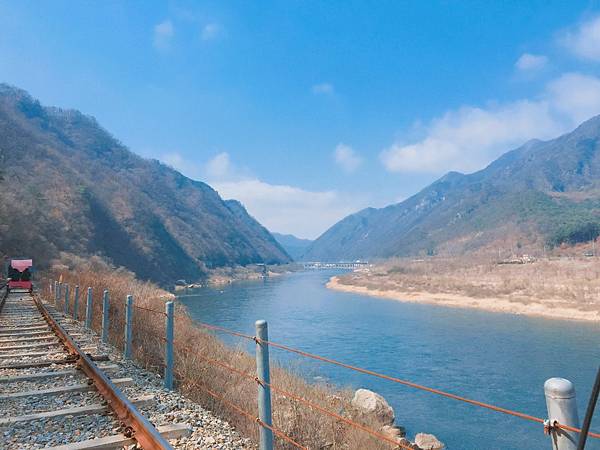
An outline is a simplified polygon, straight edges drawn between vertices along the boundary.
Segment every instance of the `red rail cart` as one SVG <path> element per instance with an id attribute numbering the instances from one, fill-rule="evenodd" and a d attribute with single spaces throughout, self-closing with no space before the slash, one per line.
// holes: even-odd
<path id="1" fill-rule="evenodd" d="M 18 289 L 32 292 L 33 288 L 32 281 L 33 264 L 31 259 L 10 259 L 7 270 L 8 288 L 9 291 Z"/>

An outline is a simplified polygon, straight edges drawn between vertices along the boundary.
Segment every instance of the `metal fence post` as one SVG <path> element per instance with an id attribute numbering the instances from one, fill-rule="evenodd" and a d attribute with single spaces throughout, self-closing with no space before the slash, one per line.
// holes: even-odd
<path id="1" fill-rule="evenodd" d="M 94 300 L 92 296 L 92 288 L 88 287 L 88 293 L 87 297 L 85 301 L 85 326 L 91 330 L 92 328 L 92 303 Z"/>
<path id="2" fill-rule="evenodd" d="M 599 366 L 594 384 L 592 390 L 584 418 L 583 424 L 581 428 L 577 450 L 584 450 L 588 435 L 589 430 L 598 398 L 600 395 L 600 366 Z"/>
<path id="3" fill-rule="evenodd" d="M 256 343 L 256 361 L 258 381 L 258 404 L 259 418 L 261 422 L 272 427 L 271 397 L 270 385 L 269 351 L 268 346 L 264 341 L 268 341 L 268 326 L 266 320 L 259 320 L 255 322 L 257 342 Z M 260 429 L 260 450 L 273 450 L 273 434 L 271 429 L 261 426 Z"/>
<path id="4" fill-rule="evenodd" d="M 89 329 L 91 329 L 92 323 L 92 304 L 93 306 L 92 288 L 88 286 L 87 292 L 86 305 L 86 309 L 85 326 Z"/>
<path id="5" fill-rule="evenodd" d="M 70 296 L 69 288 L 69 284 L 65 284 L 64 308 L 64 312 L 68 315 L 69 311 L 69 294 Z"/>
<path id="6" fill-rule="evenodd" d="M 563 378 L 550 378 L 544 384 L 544 389 L 546 400 L 552 445 L 553 450 L 577 450 L 578 434 L 573 432 L 568 431 L 551 427 L 555 423 L 577 427 L 579 426 L 574 385 L 570 381 Z"/>
<path id="7" fill-rule="evenodd" d="M 74 320 L 78 320 L 79 299 L 80 295 L 80 289 L 79 285 L 75 285 L 74 297 L 73 316 Z"/>
<path id="8" fill-rule="evenodd" d="M 166 315 L 165 324 L 166 327 L 165 334 L 166 339 L 165 344 L 165 360 L 164 383 L 164 388 L 171 390 L 173 387 L 173 374 L 174 358 L 173 351 L 174 329 L 174 303 L 171 301 L 165 303 L 165 311 Z"/>
<path id="9" fill-rule="evenodd" d="M 133 299 L 132 295 L 127 295 L 126 301 L 125 322 L 125 332 L 124 355 L 125 358 L 131 358 L 132 348 L 132 327 Z"/>
<path id="10" fill-rule="evenodd" d="M 105 289 L 103 293 L 102 316 L 102 329 L 101 336 L 102 342 L 106 343 L 108 342 L 109 320 L 109 291 Z"/>

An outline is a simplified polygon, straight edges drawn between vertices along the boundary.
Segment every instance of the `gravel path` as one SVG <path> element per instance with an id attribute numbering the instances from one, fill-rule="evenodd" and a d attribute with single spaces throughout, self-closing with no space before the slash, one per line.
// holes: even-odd
<path id="1" fill-rule="evenodd" d="M 176 449 L 256 449 L 255 445 L 248 439 L 242 437 L 227 423 L 216 417 L 208 410 L 175 392 L 163 390 L 161 377 L 139 367 L 130 361 L 124 360 L 118 350 L 102 343 L 97 335 L 48 305 L 50 312 L 70 334 L 81 334 L 73 339 L 81 346 L 93 349 L 92 354 L 109 355 L 110 361 L 99 363 L 99 366 L 118 366 L 109 372 L 111 378 L 133 378 L 133 384 L 121 387 L 129 399 L 154 394 L 154 400 L 138 409 L 156 426 L 178 424 L 185 424 L 192 429 L 189 436 L 169 441 Z M 0 449 L 37 449 L 106 436 L 123 431 L 119 423 L 110 415 L 95 414 L 80 416 L 35 420 L 8 426 L 0 426 Z M 5 399 L 0 398 L 0 418 L 6 417 L 102 403 L 102 397 L 94 391 Z M 43 389 L 85 383 L 87 378 L 78 371 L 56 377 L 0 383 L 0 394 Z M 18 345 L 0 342 L 0 365 L 39 359 L 64 359 L 65 354 L 57 343 L 49 343 L 48 347 L 5 350 L 1 348 Z M 19 307 L 19 294 L 10 294 L 0 317 L 0 331 L 18 323 L 31 322 L 37 311 L 28 312 Z M 20 369 L 0 369 L 0 377 L 34 374 L 45 372 L 68 371 L 74 368 L 72 364 L 56 364 L 48 367 Z M 31 357 L 1 358 L 14 353 L 44 353 L 44 356 Z M 31 318 L 25 321 L 12 314 L 21 312 Z M 23 345 L 38 344 L 43 341 L 23 341 Z"/>

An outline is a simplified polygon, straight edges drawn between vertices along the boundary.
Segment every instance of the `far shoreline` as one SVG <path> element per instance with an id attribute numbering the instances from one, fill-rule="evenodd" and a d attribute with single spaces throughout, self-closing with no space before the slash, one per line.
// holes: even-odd
<path id="1" fill-rule="evenodd" d="M 594 323 L 600 323 L 600 312 L 584 311 L 579 309 L 567 307 L 550 307 L 539 302 L 532 302 L 527 304 L 497 297 L 491 298 L 476 298 L 458 294 L 417 292 L 406 292 L 395 290 L 370 289 L 364 286 L 349 285 L 341 283 L 339 276 L 332 276 L 326 284 L 326 288 L 343 292 L 365 295 L 378 298 L 398 301 L 406 303 L 428 304 L 453 308 L 474 309 L 496 312 L 539 317 L 552 319 L 582 321 Z"/>

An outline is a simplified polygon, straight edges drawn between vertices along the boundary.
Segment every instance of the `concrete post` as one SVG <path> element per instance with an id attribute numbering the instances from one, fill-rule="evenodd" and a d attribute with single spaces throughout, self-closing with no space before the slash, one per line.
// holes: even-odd
<path id="1" fill-rule="evenodd" d="M 259 419 L 266 425 L 272 426 L 271 397 L 270 384 L 269 352 L 268 345 L 263 341 L 268 341 L 268 326 L 266 320 L 259 320 L 255 322 L 257 342 L 256 345 L 256 360 L 258 383 L 258 405 Z M 259 430 L 260 434 L 259 446 L 260 450 L 273 450 L 273 434 L 271 430 L 265 427 L 261 426 Z"/>
<path id="2" fill-rule="evenodd" d="M 70 294 L 69 289 L 69 285 L 67 284 L 65 284 L 65 288 L 64 307 L 64 311 L 67 316 L 69 312 L 69 296 Z"/>
<path id="3" fill-rule="evenodd" d="M 78 320 L 79 299 L 80 295 L 80 289 L 79 285 L 75 285 L 74 297 L 73 316 L 74 320 Z"/>
<path id="4" fill-rule="evenodd" d="M 165 334 L 166 339 L 165 346 L 165 360 L 164 383 L 164 387 L 169 390 L 173 389 L 173 373 L 174 359 L 173 355 L 174 325 L 174 303 L 171 301 L 165 303 L 165 311 L 166 315 L 165 324 L 166 329 Z"/>
<path id="5" fill-rule="evenodd" d="M 102 342 L 106 343 L 108 342 L 109 322 L 109 291 L 105 289 L 103 293 L 102 316 L 102 329 L 101 336 Z"/>
<path id="6" fill-rule="evenodd" d="M 132 323 L 133 303 L 133 299 L 132 295 L 127 295 L 126 301 L 125 322 L 125 333 L 124 354 L 125 358 L 131 358 L 132 348 Z"/>
<path id="7" fill-rule="evenodd" d="M 58 288 L 58 281 L 54 281 L 54 302 L 56 307 L 58 305 L 58 301 L 59 297 L 58 298 L 59 293 Z"/>
<path id="8" fill-rule="evenodd" d="M 92 288 L 88 286 L 87 292 L 86 307 L 86 311 L 85 324 L 88 329 L 91 329 L 92 325 L 92 311 L 93 303 Z"/>
<path id="9" fill-rule="evenodd" d="M 552 427 L 555 422 L 562 425 L 567 425 L 575 427 L 579 427 L 579 423 L 577 411 L 576 398 L 574 385 L 568 380 L 561 378 L 551 378 L 546 381 L 544 385 L 544 389 L 550 425 Z M 553 450 L 576 450 L 579 434 L 561 429 L 551 429 L 550 434 L 552 442 L 552 446 Z"/>
<path id="10" fill-rule="evenodd" d="M 57 294 L 57 298 L 60 300 L 62 296 L 62 282 L 59 281 L 58 284 Z"/>

